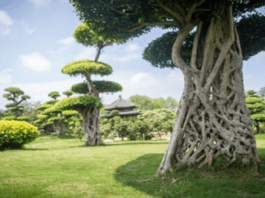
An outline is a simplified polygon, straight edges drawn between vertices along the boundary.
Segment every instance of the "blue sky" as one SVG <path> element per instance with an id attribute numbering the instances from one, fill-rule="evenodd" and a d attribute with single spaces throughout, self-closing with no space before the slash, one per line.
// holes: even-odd
<path id="1" fill-rule="evenodd" d="M 67 0 L 0 0 L 0 92 L 0 109 L 6 109 L 4 104 L 11 103 L 1 96 L 5 93 L 4 89 L 8 87 L 19 87 L 32 98 L 27 101 L 39 101 L 44 102 L 50 100 L 48 93 L 52 91 L 58 91 L 61 95 L 60 99 L 65 98 L 62 92 L 70 89 L 72 85 L 83 81 L 82 77 L 71 77 L 65 74 L 61 73 L 61 69 L 64 65 L 74 61 L 87 59 L 94 60 L 96 53 L 96 47 L 86 47 L 81 44 L 77 43 L 73 37 L 73 33 L 76 27 L 80 24 L 80 20 L 74 11 L 72 4 Z M 113 72 L 111 75 L 102 77 L 96 75 L 92 75 L 92 80 L 108 80 L 120 83 L 123 87 L 123 91 L 112 94 L 100 94 L 104 104 L 109 104 L 115 100 L 121 95 L 125 99 L 129 99 L 129 97 L 136 94 L 149 96 L 151 98 L 157 98 L 162 97 L 165 99 L 170 96 L 179 101 L 184 87 L 183 76 L 180 70 L 176 69 L 161 69 L 152 67 L 150 63 L 142 59 L 142 53 L 151 41 L 161 36 L 171 30 L 163 30 L 160 28 L 153 28 L 150 33 L 142 35 L 141 37 L 133 39 L 122 45 L 113 45 L 104 48 L 98 60 L 106 63 L 113 67 Z M 265 52 L 261 52 L 243 63 L 243 70 L 245 90 L 253 89 L 257 91 L 262 87 L 265 87 L 265 82 L 264 78 L 265 70 L 264 64 L 265 60 Z M 264 9 L 258 10 L 265 13 Z"/>

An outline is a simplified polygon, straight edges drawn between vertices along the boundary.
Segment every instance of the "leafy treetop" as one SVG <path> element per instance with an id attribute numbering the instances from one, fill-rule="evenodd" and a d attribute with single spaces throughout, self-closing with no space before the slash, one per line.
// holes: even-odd
<path id="1" fill-rule="evenodd" d="M 122 90 L 122 86 L 119 84 L 115 82 L 110 81 L 106 81 L 102 80 L 104 81 L 92 81 L 93 85 L 98 92 L 100 93 L 117 92 Z M 89 90 L 86 82 L 84 83 L 82 83 L 76 84 L 71 87 L 71 91 L 82 94 L 88 93 Z"/>
<path id="2" fill-rule="evenodd" d="M 62 93 L 68 97 L 72 95 L 74 93 L 71 91 L 65 91 Z"/>
<path id="3" fill-rule="evenodd" d="M 71 63 L 64 66 L 61 71 L 63 73 L 68 74 L 71 76 L 83 75 L 84 76 L 88 79 L 86 80 L 90 80 L 90 74 L 99 74 L 102 76 L 111 74 L 113 70 L 112 70 L 111 66 L 101 62 L 94 62 L 90 60 L 83 60 L 81 61 L 75 61 Z"/>
<path id="4" fill-rule="evenodd" d="M 151 63 L 153 67 L 166 68 L 178 68 L 173 63 L 171 56 L 172 52 L 172 47 L 178 33 L 178 29 L 185 26 L 186 22 L 190 22 L 197 24 L 210 18 L 216 14 L 212 9 L 217 5 L 224 2 L 228 5 L 233 5 L 233 11 L 234 20 L 240 39 L 242 49 L 243 59 L 246 60 L 252 56 L 265 49 L 265 36 L 261 33 L 265 31 L 265 17 L 255 10 L 264 6 L 265 4 L 264 0 L 218 0 L 214 1 L 210 0 L 196 0 L 190 1 L 176 0 L 173 5 L 171 0 L 158 1 L 152 0 L 129 0 L 125 2 L 122 0 L 109 1 L 111 0 L 92 0 L 88 1 L 80 0 L 69 0 L 73 5 L 81 21 L 87 24 L 93 24 L 92 28 L 107 37 L 116 38 L 123 38 L 125 39 L 138 37 L 143 34 L 150 32 L 151 27 L 159 27 L 163 29 L 173 29 L 174 31 L 165 34 L 151 43 L 145 50 L 143 54 L 143 58 Z M 189 64 L 191 57 L 191 51 L 193 44 L 195 33 L 191 32 L 184 42 L 181 51 L 182 58 Z"/>
<path id="5" fill-rule="evenodd" d="M 67 98 L 61 100 L 55 104 L 55 108 L 58 109 L 64 110 L 73 109 L 79 111 L 83 111 L 88 105 L 93 104 L 97 107 L 100 108 L 104 107 L 103 106 L 103 104 L 101 103 L 99 98 L 91 95 L 85 95 L 83 96 Z"/>
<path id="6" fill-rule="evenodd" d="M 52 92 L 51 92 L 47 95 L 49 96 L 55 100 L 56 98 L 60 96 L 60 94 L 58 92 L 54 91 Z"/>

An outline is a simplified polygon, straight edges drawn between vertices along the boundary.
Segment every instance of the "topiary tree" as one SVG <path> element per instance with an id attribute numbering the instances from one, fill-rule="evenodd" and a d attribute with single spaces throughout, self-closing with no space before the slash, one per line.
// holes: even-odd
<path id="1" fill-rule="evenodd" d="M 34 125 L 39 126 L 37 127 L 44 130 L 43 134 L 48 135 L 50 135 L 53 129 L 52 127 L 53 123 L 52 122 L 48 122 L 49 115 L 48 117 L 48 115 L 44 115 L 42 114 L 44 111 L 45 110 L 53 106 L 53 105 L 45 103 L 41 106 L 39 106 L 34 110 L 36 110 L 38 114 L 36 115 L 38 119 L 34 121 Z"/>
<path id="2" fill-rule="evenodd" d="M 62 93 L 68 97 L 72 95 L 74 93 L 71 91 L 65 91 Z"/>
<path id="3" fill-rule="evenodd" d="M 81 20 L 87 23 L 92 23 L 100 32 L 112 37 L 136 37 L 150 31 L 151 27 L 159 26 L 165 29 L 173 29 L 148 45 L 143 54 L 144 59 L 149 61 L 154 67 L 167 68 L 178 68 L 183 72 L 185 82 L 184 91 L 178 106 L 178 112 L 170 142 L 156 175 L 164 174 L 168 170 L 172 171 L 187 165 L 200 168 L 206 165 L 212 166 L 218 162 L 218 158 L 227 158 L 227 167 L 238 159 L 244 165 L 253 163 L 256 173 L 261 163 L 258 154 L 255 138 L 250 117 L 250 112 L 245 103 L 242 69 L 243 60 L 247 60 L 252 56 L 265 49 L 265 36 L 261 32 L 265 32 L 264 14 L 257 13 L 257 8 L 262 8 L 265 4 L 264 0 L 193 0 L 189 1 L 177 0 L 156 0 L 129 0 L 125 2 L 121 0 L 112 1 L 108 0 L 70 0 Z"/>
<path id="4" fill-rule="evenodd" d="M 47 95 L 49 96 L 55 100 L 58 98 L 56 97 L 60 97 L 60 94 L 58 92 L 54 91 L 52 92 L 51 92 Z"/>
<path id="5" fill-rule="evenodd" d="M 71 91 L 76 93 L 87 94 L 95 97 L 99 99 L 99 93 L 105 93 L 121 91 L 123 87 L 117 83 L 110 81 L 91 81 L 91 74 L 98 74 L 102 76 L 111 74 L 113 70 L 110 66 L 102 62 L 97 62 L 100 54 L 101 49 L 106 46 L 110 45 L 114 42 L 123 43 L 124 39 L 120 40 L 116 39 L 108 38 L 103 34 L 98 33 L 93 27 L 93 25 L 85 24 L 80 24 L 76 29 L 74 33 L 74 37 L 76 38 L 77 42 L 81 43 L 86 46 L 98 46 L 97 54 L 94 61 L 86 60 L 80 61 L 76 61 L 66 65 L 61 69 L 62 73 L 68 74 L 71 76 L 83 75 L 86 78 L 87 82 L 76 84 L 71 87 Z M 101 139 L 99 121 L 99 110 L 98 105 L 82 111 L 83 121 L 83 126 L 86 140 L 85 141 L 85 146 L 97 144 L 98 146 L 101 142 Z M 79 99 L 75 97 L 78 102 Z M 102 107 L 102 103 L 100 106 Z"/>
<path id="6" fill-rule="evenodd" d="M 83 128 L 85 135 L 85 146 L 98 144 L 98 146 L 101 142 L 101 138 L 98 127 L 97 128 L 98 124 L 99 121 L 96 116 L 97 116 L 97 110 L 103 106 L 100 102 L 99 98 L 91 95 L 85 95 L 83 96 L 66 98 L 59 101 L 55 104 L 55 109 L 66 110 L 75 110 L 81 113 L 81 114 L 83 118 Z"/>
<path id="7" fill-rule="evenodd" d="M 256 95 L 257 91 L 256 93 L 254 90 L 249 90 L 248 92 L 247 90 L 248 98 L 246 98 L 246 104 L 249 109 L 250 109 L 251 113 L 251 118 L 257 130 L 257 133 L 261 133 L 259 123 L 265 122 L 265 105 L 264 98 Z"/>
<path id="8" fill-rule="evenodd" d="M 12 87 L 8 87 L 10 88 L 6 88 L 3 90 L 10 93 L 6 94 L 3 94 L 3 97 L 13 102 L 5 105 L 5 106 L 9 111 L 13 113 L 15 117 L 21 116 L 23 112 L 23 106 L 20 106 L 19 104 L 28 99 L 30 99 L 30 96 L 26 95 L 24 95 L 24 93 L 20 88 Z"/>

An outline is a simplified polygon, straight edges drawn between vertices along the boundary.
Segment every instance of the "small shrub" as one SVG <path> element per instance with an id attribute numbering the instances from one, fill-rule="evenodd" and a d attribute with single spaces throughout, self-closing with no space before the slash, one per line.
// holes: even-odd
<path id="1" fill-rule="evenodd" d="M 119 111 L 117 110 L 112 110 L 110 113 L 110 115 L 115 115 L 119 114 Z"/>
<path id="2" fill-rule="evenodd" d="M 12 148 L 10 149 L 17 148 L 22 148 L 23 145 L 33 141 L 38 137 L 40 133 L 39 132 L 37 128 L 30 124 L 23 121 L 0 121 L 0 149 L 2 150 L 6 148 Z"/>
<path id="3" fill-rule="evenodd" d="M 112 130 L 112 128 L 111 123 L 106 123 L 108 124 L 100 125 L 100 131 L 101 135 L 103 135 L 105 137 L 109 136 L 109 135 Z"/>

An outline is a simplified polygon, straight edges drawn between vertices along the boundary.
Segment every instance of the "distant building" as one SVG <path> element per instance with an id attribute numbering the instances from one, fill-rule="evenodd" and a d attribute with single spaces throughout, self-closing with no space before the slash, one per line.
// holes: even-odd
<path id="1" fill-rule="evenodd" d="M 135 105 L 135 104 L 129 102 L 129 101 L 122 99 L 121 94 L 117 100 L 113 102 L 109 105 L 102 109 L 109 111 L 108 113 L 101 115 L 101 118 L 107 118 L 109 119 L 116 116 L 120 116 L 121 118 L 128 117 L 135 117 L 140 114 L 142 114 L 142 112 L 132 110 L 135 108 L 139 107 L 139 105 Z M 110 113 L 113 110 L 118 110 L 120 114 L 110 115 Z"/>

